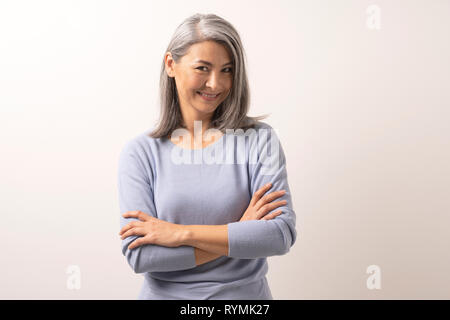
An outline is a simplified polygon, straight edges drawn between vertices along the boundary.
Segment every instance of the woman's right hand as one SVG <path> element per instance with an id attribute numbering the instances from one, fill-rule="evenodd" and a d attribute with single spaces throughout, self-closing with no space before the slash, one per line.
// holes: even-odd
<path id="1" fill-rule="evenodd" d="M 252 198 L 249 206 L 239 221 L 256 220 L 269 220 L 274 218 L 282 213 L 282 211 L 278 210 L 268 214 L 267 213 L 278 207 L 285 205 L 287 202 L 286 200 L 273 202 L 272 201 L 284 195 L 286 190 L 276 191 L 266 195 L 263 194 L 269 190 L 272 185 L 270 183 L 257 190 L 254 194 Z"/>

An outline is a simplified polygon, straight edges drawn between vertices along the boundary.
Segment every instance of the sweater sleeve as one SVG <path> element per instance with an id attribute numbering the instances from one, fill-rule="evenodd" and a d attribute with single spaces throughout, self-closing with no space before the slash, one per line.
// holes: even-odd
<path id="1" fill-rule="evenodd" d="M 287 200 L 287 204 L 276 208 L 268 213 L 274 212 L 278 210 L 282 210 L 282 214 L 271 220 L 250 220 L 239 222 L 228 223 L 228 231 L 229 249 L 228 256 L 236 258 L 248 259 L 266 257 L 276 255 L 282 255 L 287 253 L 296 240 L 296 228 L 295 230 L 296 216 L 293 207 L 290 189 L 288 183 L 286 167 L 286 161 L 283 149 L 275 132 L 267 123 L 268 129 L 260 130 L 253 141 L 249 143 L 250 147 L 249 172 L 251 197 L 259 189 L 271 181 L 272 187 L 265 193 L 268 194 L 275 191 L 286 190 L 285 194 L 273 201 Z M 269 144 L 272 153 L 268 154 Z"/>
<path id="2" fill-rule="evenodd" d="M 122 150 L 119 157 L 118 174 L 118 188 L 120 212 L 120 229 L 137 218 L 124 218 L 122 214 L 128 211 L 134 211 L 139 210 L 157 218 L 153 195 L 153 175 L 150 162 L 143 149 L 136 140 L 130 140 Z M 128 263 L 135 273 L 156 272 L 165 272 L 183 270 L 192 268 L 196 266 L 195 261 L 194 248 L 189 246 L 167 247 L 150 244 L 143 245 L 130 250 L 127 246 L 139 236 L 131 236 L 122 240 L 121 246 L 123 255 L 127 258 Z"/>

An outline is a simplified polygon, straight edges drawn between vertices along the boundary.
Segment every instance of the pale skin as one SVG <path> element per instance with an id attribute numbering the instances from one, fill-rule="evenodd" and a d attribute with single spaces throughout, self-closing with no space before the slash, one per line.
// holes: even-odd
<path id="1" fill-rule="evenodd" d="M 173 60 L 170 52 L 166 52 L 165 59 L 166 71 L 169 77 L 175 78 L 180 107 L 184 122 L 191 136 L 194 137 L 194 121 L 202 121 L 202 127 L 201 144 L 203 148 L 216 141 L 218 136 L 208 141 L 203 141 L 203 133 L 209 128 L 210 120 L 215 110 L 230 92 L 232 85 L 233 64 L 227 64 L 232 61 L 225 47 L 213 41 L 205 41 L 191 46 L 187 54 L 177 63 Z M 139 211 L 130 211 L 123 214 L 123 218 L 135 218 L 140 220 L 131 222 L 122 228 L 119 234 L 122 239 L 132 236 L 140 236 L 128 246 L 130 250 L 145 244 L 154 244 L 169 247 L 175 247 L 186 245 L 194 247 L 196 264 L 197 266 L 229 254 L 227 225 L 184 225 L 171 223 L 154 217 L 150 214 Z M 285 194 L 285 190 L 277 191 L 264 195 L 272 186 L 266 185 L 255 192 L 247 209 L 243 214 L 240 221 L 251 220 L 270 220 L 281 214 L 281 209 L 267 214 L 278 207 L 285 205 L 286 201 L 273 201 Z M 215 101 L 205 101 L 197 92 L 220 94 Z M 182 141 L 171 139 L 173 143 L 180 145 Z M 194 139 L 191 138 L 191 149 L 194 149 Z M 201 60 L 211 63 L 197 62 Z"/>

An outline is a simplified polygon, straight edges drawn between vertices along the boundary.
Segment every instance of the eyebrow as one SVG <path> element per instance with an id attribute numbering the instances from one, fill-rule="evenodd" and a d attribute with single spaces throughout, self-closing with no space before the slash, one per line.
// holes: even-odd
<path id="1" fill-rule="evenodd" d="M 196 63 L 202 63 L 207 65 L 212 66 L 212 63 L 204 60 L 197 60 L 193 62 Z M 230 61 L 230 62 L 224 64 L 223 66 L 230 65 L 234 64 Z"/>

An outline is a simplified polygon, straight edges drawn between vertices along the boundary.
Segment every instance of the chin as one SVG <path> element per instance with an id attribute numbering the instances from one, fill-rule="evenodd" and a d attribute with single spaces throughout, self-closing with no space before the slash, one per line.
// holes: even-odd
<path id="1" fill-rule="evenodd" d="M 205 107 L 196 108 L 197 110 L 198 111 L 204 113 L 208 113 L 206 114 L 212 113 L 217 109 L 218 105 L 217 106 L 213 106 Z"/>
<path id="2" fill-rule="evenodd" d="M 213 103 L 205 101 L 197 100 L 195 104 L 193 105 L 199 106 L 199 111 L 206 111 L 215 110 L 222 102 L 222 100 L 218 100 L 218 101 Z"/>

